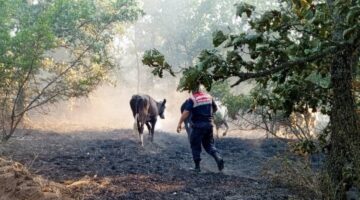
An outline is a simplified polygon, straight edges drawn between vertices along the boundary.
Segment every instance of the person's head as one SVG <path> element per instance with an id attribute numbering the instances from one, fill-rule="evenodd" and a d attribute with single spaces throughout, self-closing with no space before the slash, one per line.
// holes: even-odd
<path id="1" fill-rule="evenodd" d="M 161 119 L 164 119 L 165 118 L 164 114 L 166 106 L 165 107 L 166 101 L 166 99 L 162 100 L 164 101 L 158 103 L 159 115 Z"/>
<path id="2" fill-rule="evenodd" d="M 206 92 L 206 90 L 205 86 L 199 83 L 198 83 L 191 92 L 193 93 L 202 92 Z"/>

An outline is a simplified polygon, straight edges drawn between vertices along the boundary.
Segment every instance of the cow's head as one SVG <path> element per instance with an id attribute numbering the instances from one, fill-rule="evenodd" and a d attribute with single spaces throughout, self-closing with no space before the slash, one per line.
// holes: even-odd
<path id="1" fill-rule="evenodd" d="M 164 116 L 165 107 L 166 109 L 165 103 L 166 105 L 166 99 L 163 100 L 163 101 L 159 103 L 158 108 L 160 118 L 162 119 L 166 118 Z"/>

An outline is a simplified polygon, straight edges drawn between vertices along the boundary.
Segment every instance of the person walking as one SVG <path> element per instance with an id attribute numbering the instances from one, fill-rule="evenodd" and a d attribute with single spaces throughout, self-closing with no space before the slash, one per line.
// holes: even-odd
<path id="1" fill-rule="evenodd" d="M 190 142 L 190 138 L 192 129 L 191 124 L 191 113 L 189 113 L 188 117 L 184 120 L 184 124 L 186 132 L 187 133 L 189 142 Z M 189 102 L 187 102 L 191 100 L 187 99 L 182 105 L 180 109 L 181 113 L 181 114 L 185 111 L 185 107 L 187 106 Z"/>
<path id="2" fill-rule="evenodd" d="M 191 113 L 191 124 L 190 143 L 192 152 L 193 160 L 195 164 L 194 171 L 199 172 L 201 171 L 200 166 L 201 157 L 200 156 L 202 149 L 201 145 L 208 154 L 212 156 L 215 160 L 217 164 L 219 171 L 222 171 L 224 167 L 224 162 L 220 154 L 216 148 L 214 143 L 213 130 L 213 113 L 217 112 L 217 107 L 213 99 L 209 94 L 205 92 L 200 90 L 200 86 L 199 88 L 193 91 L 191 96 L 185 103 L 184 108 L 179 121 L 177 128 L 177 132 L 180 133 L 182 124 L 189 116 Z"/>

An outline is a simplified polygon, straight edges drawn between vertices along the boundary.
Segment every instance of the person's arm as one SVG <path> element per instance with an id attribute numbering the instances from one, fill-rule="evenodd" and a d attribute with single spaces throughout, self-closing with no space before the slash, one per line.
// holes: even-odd
<path id="1" fill-rule="evenodd" d="M 177 131 L 179 134 L 181 130 L 181 126 L 184 121 L 189 117 L 190 112 L 186 110 L 183 111 L 185 112 L 182 112 L 179 122 L 177 127 Z"/>

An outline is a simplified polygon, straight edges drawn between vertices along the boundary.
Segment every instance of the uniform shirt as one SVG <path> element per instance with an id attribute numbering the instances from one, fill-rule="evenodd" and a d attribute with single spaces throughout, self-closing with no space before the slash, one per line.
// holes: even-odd
<path id="1" fill-rule="evenodd" d="M 189 103 L 189 101 L 192 101 L 189 99 L 187 99 L 182 105 L 180 109 L 180 110 L 182 114 Z M 184 122 L 187 124 L 188 123 L 190 123 L 191 116 L 191 112 L 190 112 L 188 117 L 186 118 Z"/>
<path id="2" fill-rule="evenodd" d="M 185 108 L 189 102 L 189 99 L 187 99 L 181 106 L 180 110 L 182 114 L 184 112 Z"/>
<path id="3" fill-rule="evenodd" d="M 189 111 L 191 114 L 191 118 L 192 126 L 195 128 L 199 128 L 212 127 L 213 115 L 214 111 L 215 113 L 217 109 L 217 107 L 213 99 L 209 94 L 202 92 L 196 92 L 185 102 L 184 109 L 185 110 Z"/>

